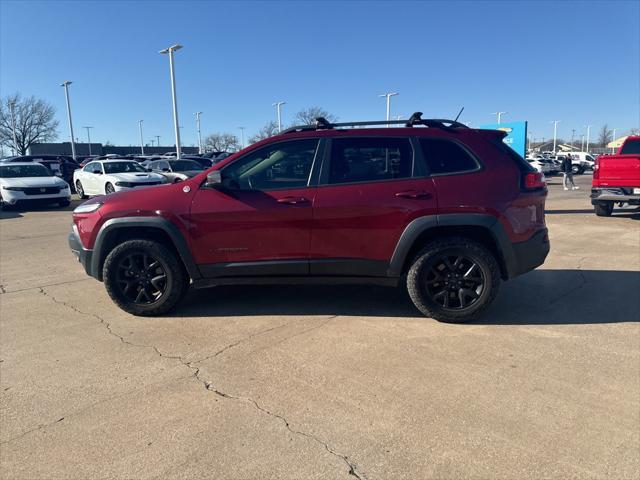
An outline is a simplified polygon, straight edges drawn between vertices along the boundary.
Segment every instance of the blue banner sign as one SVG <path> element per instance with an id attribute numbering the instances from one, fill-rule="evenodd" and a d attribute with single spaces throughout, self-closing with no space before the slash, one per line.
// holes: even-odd
<path id="1" fill-rule="evenodd" d="M 500 130 L 504 131 L 508 134 L 503 140 L 503 142 L 513 149 L 524 158 L 526 155 L 527 127 L 527 121 L 520 121 L 518 122 L 514 122 L 495 124 L 481 125 L 480 128 L 485 129 Z"/>

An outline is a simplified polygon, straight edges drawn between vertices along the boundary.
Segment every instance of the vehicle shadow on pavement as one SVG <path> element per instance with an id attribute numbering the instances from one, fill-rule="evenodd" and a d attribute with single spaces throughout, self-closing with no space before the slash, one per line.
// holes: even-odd
<path id="1" fill-rule="evenodd" d="M 536 270 L 503 284 L 494 304 L 484 316 L 473 324 L 512 325 L 596 324 L 640 321 L 640 272 L 583 270 Z M 332 315 L 380 317 L 405 317 L 412 318 L 421 317 L 402 288 L 389 288 L 373 286 L 299 286 L 293 285 L 271 286 L 227 286 L 201 290 L 192 290 L 172 315 L 183 317 L 259 316 L 295 315 L 300 316 Z"/>
<path id="2" fill-rule="evenodd" d="M 563 209 L 545 210 L 545 215 L 570 214 L 586 214 L 595 215 L 593 208 L 586 209 Z M 630 208 L 632 209 L 618 210 L 614 210 L 612 216 L 622 218 L 630 218 L 636 220 L 640 220 L 640 208 Z"/>

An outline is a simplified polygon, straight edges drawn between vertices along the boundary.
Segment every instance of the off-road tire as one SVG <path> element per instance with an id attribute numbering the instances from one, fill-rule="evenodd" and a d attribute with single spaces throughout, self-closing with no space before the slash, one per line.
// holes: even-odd
<path id="1" fill-rule="evenodd" d="M 152 316 L 164 314 L 176 306 L 188 288 L 188 277 L 182 264 L 175 254 L 162 244 L 151 240 L 141 239 L 132 239 L 124 242 L 114 248 L 108 255 L 104 263 L 103 272 L 104 283 L 108 294 L 114 302 L 123 310 L 136 316 Z M 143 304 L 132 302 L 126 297 L 118 283 L 118 270 L 121 265 L 122 260 L 128 256 L 142 253 L 149 255 L 159 262 L 166 275 L 166 289 L 156 302 L 148 304 Z"/>
<path id="2" fill-rule="evenodd" d="M 484 313 L 496 297 L 501 280 L 500 268 L 492 253 L 478 243 L 468 239 L 459 237 L 448 237 L 433 241 L 426 245 L 414 258 L 407 274 L 406 283 L 409 295 L 415 306 L 426 316 L 442 322 L 457 323 L 467 322 L 475 319 Z M 427 272 L 433 262 L 443 255 L 458 255 L 467 257 L 477 264 L 482 271 L 484 278 L 484 285 L 480 295 L 474 303 L 466 308 L 456 309 L 445 308 L 430 297 L 426 290 L 426 278 Z"/>
<path id="3" fill-rule="evenodd" d="M 76 192 L 78 195 L 80 199 L 87 199 L 88 197 L 85 193 L 85 192 L 80 181 L 81 180 L 77 180 L 75 184 Z"/>
<path id="4" fill-rule="evenodd" d="M 599 203 L 594 205 L 595 214 L 598 216 L 605 217 L 611 216 L 612 213 L 614 208 L 614 202 L 605 202 Z"/>

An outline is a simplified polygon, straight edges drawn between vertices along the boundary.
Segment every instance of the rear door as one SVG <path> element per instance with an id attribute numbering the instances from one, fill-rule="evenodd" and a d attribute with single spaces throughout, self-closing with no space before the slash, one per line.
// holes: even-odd
<path id="1" fill-rule="evenodd" d="M 361 276 L 384 276 L 402 231 L 415 218 L 427 215 L 435 215 L 437 208 L 435 190 L 432 180 L 424 176 L 413 142 L 407 137 L 344 136 L 331 138 L 328 142 L 313 211 L 313 225 L 311 238 L 310 271 L 312 275 Z"/>

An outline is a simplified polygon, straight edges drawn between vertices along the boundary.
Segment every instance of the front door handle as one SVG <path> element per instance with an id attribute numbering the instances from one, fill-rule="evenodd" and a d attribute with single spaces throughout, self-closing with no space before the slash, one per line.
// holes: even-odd
<path id="1" fill-rule="evenodd" d="M 303 197 L 287 196 L 289 197 L 278 198 L 277 202 L 282 204 L 297 205 L 309 203 L 309 201 L 307 198 Z"/>
<path id="2" fill-rule="evenodd" d="M 424 191 L 408 190 L 410 191 L 405 191 L 396 193 L 395 196 L 400 198 L 417 199 L 421 199 L 430 198 L 431 196 L 432 195 L 428 192 Z"/>

